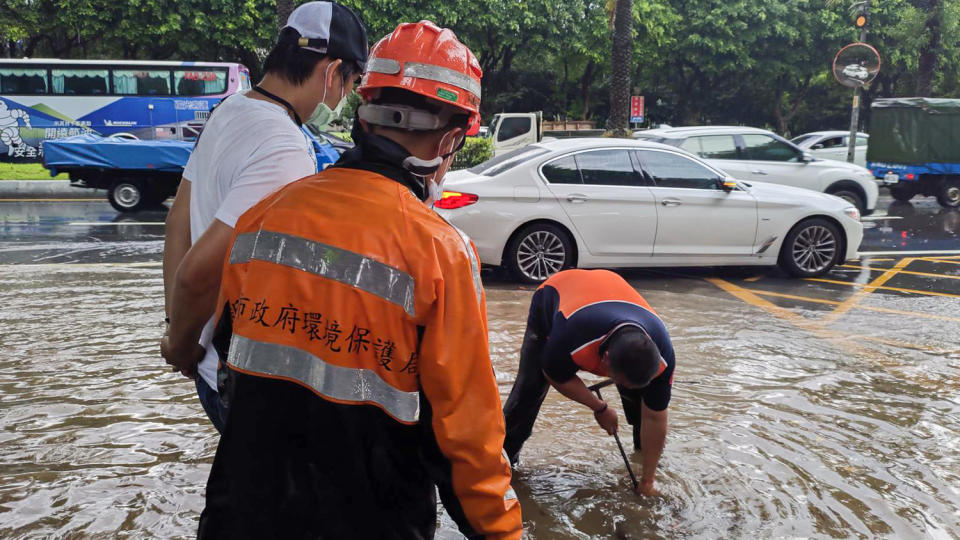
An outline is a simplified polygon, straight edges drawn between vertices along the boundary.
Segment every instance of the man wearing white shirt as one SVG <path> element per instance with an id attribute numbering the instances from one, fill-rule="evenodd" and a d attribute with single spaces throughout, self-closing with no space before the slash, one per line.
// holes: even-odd
<path id="1" fill-rule="evenodd" d="M 210 343 L 213 332 L 213 315 L 225 259 L 238 217 L 268 194 L 293 181 L 317 172 L 316 155 L 301 128 L 304 121 L 318 127 L 330 121 L 352 89 L 367 60 L 368 48 L 365 28 L 352 10 L 331 2 L 309 2 L 294 10 L 265 62 L 263 81 L 251 91 L 226 98 L 210 116 L 188 162 L 173 205 L 167 217 L 163 268 L 168 331 L 161 343 L 161 353 L 167 363 L 186 376 L 195 379 L 200 402 L 215 427 L 222 432 L 225 411 L 217 389 L 217 355 Z"/>

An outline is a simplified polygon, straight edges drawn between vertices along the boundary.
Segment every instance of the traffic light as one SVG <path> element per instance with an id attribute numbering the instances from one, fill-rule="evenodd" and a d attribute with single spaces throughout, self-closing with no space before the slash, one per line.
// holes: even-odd
<path id="1" fill-rule="evenodd" d="M 869 21 L 868 14 L 864 11 L 858 11 L 855 15 L 854 24 L 857 29 L 864 29 L 867 25 Z"/>
<path id="2" fill-rule="evenodd" d="M 868 0 L 861 0 L 853 3 L 850 8 L 850 11 L 853 16 L 854 27 L 859 30 L 864 30 L 867 26 L 869 22 L 869 17 L 868 12 L 869 8 L 869 4 Z"/>

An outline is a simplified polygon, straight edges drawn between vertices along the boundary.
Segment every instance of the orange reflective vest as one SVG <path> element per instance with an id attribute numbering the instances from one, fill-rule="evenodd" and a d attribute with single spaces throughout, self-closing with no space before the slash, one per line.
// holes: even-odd
<path id="1" fill-rule="evenodd" d="M 312 497 L 330 514 L 310 532 L 326 537 L 338 536 L 335 521 L 358 516 L 353 538 L 383 530 L 401 531 L 412 522 L 435 523 L 435 510 L 411 501 L 402 513 L 394 509 L 418 497 L 433 500 L 433 483 L 438 487 L 447 510 L 465 534 L 497 538 L 521 538 L 521 509 L 510 484 L 511 470 L 502 452 L 504 429 L 498 390 L 488 352 L 486 312 L 478 259 L 469 240 L 422 203 L 402 183 L 373 172 L 346 168 L 332 168 L 294 183 L 267 197 L 240 218 L 222 281 L 219 303 L 231 333 L 224 369 L 243 383 L 227 385 L 230 412 L 211 475 L 205 518 L 244 519 L 244 512 L 273 512 L 272 505 L 297 504 L 286 493 L 330 490 Z M 234 494 L 249 468 L 273 471 L 252 494 L 258 508 L 244 509 Z M 339 462 L 303 465 L 302 474 L 316 474 L 315 481 L 301 483 L 289 456 L 303 453 L 305 462 L 327 454 Z M 285 427 L 293 416 L 306 433 L 321 425 L 320 443 L 304 442 L 299 426 Z M 267 497 L 273 481 L 290 485 Z M 283 509 L 276 509 L 276 520 L 285 520 Z M 266 466 L 255 460 L 280 460 Z M 429 476 L 429 492 L 420 482 Z"/>

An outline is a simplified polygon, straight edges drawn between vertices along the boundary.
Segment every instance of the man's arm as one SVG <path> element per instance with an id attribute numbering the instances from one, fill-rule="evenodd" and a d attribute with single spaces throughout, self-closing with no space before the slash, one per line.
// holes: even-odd
<path id="1" fill-rule="evenodd" d="M 170 325 L 168 335 L 161 343 L 162 354 L 168 363 L 181 370 L 184 375 L 191 376 L 195 373 L 197 363 L 202 359 L 204 351 L 198 342 L 204 326 L 215 311 L 215 304 L 219 291 L 224 261 L 230 250 L 234 229 L 216 218 L 211 225 L 185 255 L 175 275 L 169 308 Z"/>
<path id="2" fill-rule="evenodd" d="M 616 411 L 608 407 L 606 403 L 593 394 L 579 377 L 575 375 L 567 381 L 563 383 L 559 383 L 551 379 L 548 374 L 543 373 L 552 386 L 560 392 L 564 396 L 585 406 L 592 410 L 599 425 L 611 435 L 617 432 L 617 427 L 618 419 Z"/>
<path id="3" fill-rule="evenodd" d="M 175 275 L 180 264 L 191 245 L 190 210 L 191 182 L 186 178 L 182 178 L 172 206 L 167 216 L 166 220 L 163 262 L 163 274 L 165 301 L 165 313 L 168 318 L 170 314 L 171 297 L 173 292 Z"/>
<path id="4" fill-rule="evenodd" d="M 638 492 L 644 495 L 657 495 L 658 493 L 654 486 L 655 473 L 664 448 L 668 426 L 668 414 L 666 409 L 656 412 L 643 403 L 641 407 L 641 440 L 642 472 Z"/>
<path id="5" fill-rule="evenodd" d="M 481 290 L 476 289 L 469 260 L 471 245 L 463 247 L 444 245 L 439 259 L 441 281 L 436 281 L 436 302 L 425 320 L 419 360 L 419 375 L 423 394 L 428 402 L 421 407 L 429 413 L 429 424 L 421 417 L 422 426 L 435 444 L 427 446 L 424 451 L 430 461 L 440 466 L 430 467 L 444 505 L 464 535 L 470 537 L 480 536 L 490 539 L 519 540 L 523 533 L 520 505 L 511 486 L 511 469 L 503 450 L 505 428 L 497 384 L 489 355 L 486 314 Z"/>

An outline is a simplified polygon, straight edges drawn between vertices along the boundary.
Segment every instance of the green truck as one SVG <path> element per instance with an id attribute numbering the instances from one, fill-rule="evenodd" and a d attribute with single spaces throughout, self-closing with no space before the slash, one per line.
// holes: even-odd
<path id="1" fill-rule="evenodd" d="M 872 116 L 867 158 L 867 166 L 882 183 L 890 186 L 891 195 L 898 201 L 908 201 L 916 195 L 935 196 L 943 207 L 954 208 L 960 206 L 960 99 L 908 98 L 876 99 L 871 106 Z"/>

